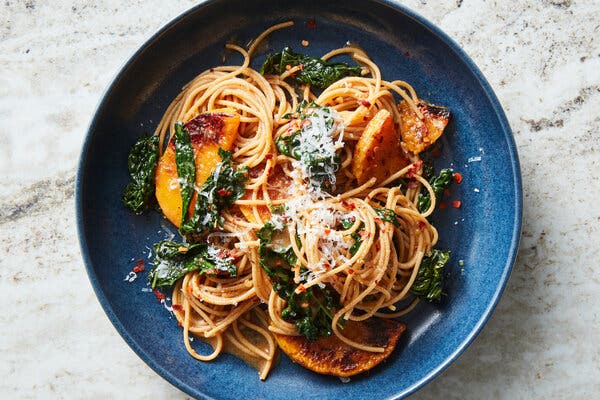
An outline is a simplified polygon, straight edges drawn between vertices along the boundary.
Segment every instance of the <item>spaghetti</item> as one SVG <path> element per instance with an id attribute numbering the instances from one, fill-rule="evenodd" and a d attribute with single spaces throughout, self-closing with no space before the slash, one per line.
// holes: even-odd
<path id="1" fill-rule="evenodd" d="M 238 355 L 259 368 L 261 379 L 265 379 L 274 362 L 277 346 L 273 335 L 299 335 L 298 327 L 282 316 L 288 304 L 273 287 L 273 281 L 261 266 L 259 231 L 269 224 L 278 234 L 279 246 L 292 249 L 295 263 L 290 265 L 296 293 L 327 286 L 339 296 L 339 307 L 331 311 L 331 332 L 347 345 L 369 352 L 383 352 L 382 348 L 350 339 L 343 334 L 343 320 L 363 321 L 372 317 L 397 318 L 412 310 L 418 302 L 416 298 L 399 310 L 398 303 L 411 297 L 409 291 L 416 279 L 423 259 L 438 241 L 438 232 L 426 219 L 434 211 L 436 192 L 423 176 L 422 166 L 417 155 L 406 153 L 403 165 L 384 179 L 367 178 L 360 182 L 356 174 L 356 148 L 370 121 L 383 109 L 397 125 L 402 118 L 394 96 L 398 96 L 419 119 L 424 113 L 414 89 L 407 82 L 382 80 L 379 68 L 362 49 L 350 45 L 322 55 L 324 61 L 339 55 L 351 56 L 362 68 L 361 76 L 346 76 L 317 94 L 307 85 L 294 88 L 285 80 L 302 70 L 302 65 L 291 66 L 280 75 L 264 75 L 250 67 L 251 58 L 262 40 L 273 31 L 288 27 L 294 23 L 288 22 L 272 27 L 259 36 L 247 50 L 229 43 L 227 49 L 242 54 L 243 62 L 238 66 L 218 66 L 203 72 L 185 86 L 167 109 L 154 133 L 160 137 L 159 150 L 173 134 L 176 121 L 189 121 L 199 114 L 232 108 L 240 115 L 238 133 L 232 148 L 233 159 L 239 167 L 249 169 L 245 196 L 235 201 L 233 207 L 222 212 L 223 228 L 208 235 L 207 241 L 228 249 L 237 272 L 234 277 L 190 272 L 173 287 L 173 310 L 183 330 L 184 343 L 189 353 L 198 360 L 209 362 L 225 350 Z M 300 132 L 300 156 L 282 152 L 277 140 L 289 137 L 290 132 Z M 200 354 L 191 346 L 192 335 L 210 343 L 214 351 L 207 355 Z M 325 162 L 320 170 L 303 160 L 303 154 L 325 160 L 336 158 L 335 168 L 328 168 Z M 417 200 L 424 189 L 432 201 L 426 210 L 418 211 Z M 410 182 L 401 186 L 396 183 L 404 179 Z"/>

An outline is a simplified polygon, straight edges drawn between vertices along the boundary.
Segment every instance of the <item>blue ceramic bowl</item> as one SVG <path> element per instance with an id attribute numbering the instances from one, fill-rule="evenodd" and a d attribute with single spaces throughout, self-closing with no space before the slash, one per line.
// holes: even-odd
<path id="1" fill-rule="evenodd" d="M 451 39 L 430 23 L 409 10 L 387 1 L 352 0 L 343 2 L 215 0 L 197 6 L 165 26 L 133 55 L 107 90 L 92 121 L 81 157 L 77 181 L 76 202 L 81 249 L 90 279 L 105 312 L 130 347 L 161 376 L 193 397 L 227 399 L 300 399 L 401 398 L 418 389 L 448 366 L 471 342 L 484 325 L 503 291 L 516 254 L 521 222 L 521 179 L 516 149 L 506 118 L 491 88 L 475 65 Z M 138 257 L 147 261 L 151 244 L 165 237 L 167 228 L 176 231 L 155 211 L 137 217 L 121 206 L 121 193 L 128 180 L 126 162 L 129 149 L 142 133 L 152 132 L 162 113 L 184 84 L 206 68 L 220 64 L 224 44 L 233 37 L 244 43 L 272 24 L 291 19 L 297 23 L 293 28 L 277 32 L 267 39 L 270 49 L 280 49 L 286 45 L 317 56 L 348 42 L 360 44 L 382 69 L 383 78 L 409 81 L 423 98 L 449 107 L 454 117 L 441 142 L 441 155 L 436 161 L 436 169 L 449 166 L 462 173 L 464 182 L 454 186 L 448 200 L 461 199 L 462 207 L 437 211 L 434 222 L 440 231 L 440 247 L 452 250 L 445 300 L 441 305 L 421 304 L 402 320 L 408 328 L 391 359 L 375 369 L 346 383 L 331 377 L 317 375 L 298 366 L 284 356 L 265 382 L 259 381 L 257 372 L 235 358 L 225 354 L 212 363 L 201 363 L 190 357 L 183 346 L 181 328 L 151 293 L 141 290 L 147 288 L 145 275 L 132 283 L 122 281 Z M 305 23 L 314 18 L 317 29 L 309 29 Z M 254 66 L 258 67 L 264 54 L 257 54 Z M 301 48 L 303 38 L 311 42 L 308 48 Z"/>

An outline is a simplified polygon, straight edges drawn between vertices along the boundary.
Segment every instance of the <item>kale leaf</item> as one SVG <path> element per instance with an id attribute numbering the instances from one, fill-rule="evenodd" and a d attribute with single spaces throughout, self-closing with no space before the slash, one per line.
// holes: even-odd
<path id="1" fill-rule="evenodd" d="M 282 311 L 282 318 L 295 325 L 299 333 L 310 340 L 332 335 L 332 322 L 333 314 L 339 307 L 339 295 L 328 286 L 322 288 L 315 285 L 296 293 L 297 286 L 294 280 L 294 273 L 291 268 L 296 265 L 297 258 L 291 246 L 281 249 L 277 249 L 271 245 L 274 237 L 279 231 L 268 221 L 257 234 L 260 242 L 259 253 L 261 266 L 270 278 L 275 292 L 283 299 L 287 301 L 287 305 Z"/>
<path id="2" fill-rule="evenodd" d="M 159 135 L 154 135 L 149 137 L 144 136 L 137 141 L 132 148 L 128 157 L 128 166 L 131 182 L 125 187 L 122 198 L 123 204 L 132 211 L 138 215 L 155 204 L 155 185 L 154 176 L 159 156 Z"/>
<path id="3" fill-rule="evenodd" d="M 396 226 L 400 226 L 399 225 L 398 219 L 397 221 L 398 216 L 394 210 L 386 208 L 374 208 L 375 211 L 378 216 L 384 221 L 391 223 Z"/>
<path id="4" fill-rule="evenodd" d="M 303 171 L 312 186 L 331 192 L 335 189 L 335 174 L 339 169 L 342 162 L 337 150 L 332 151 L 333 146 L 334 118 L 330 108 L 320 106 L 313 102 L 302 101 L 298 106 L 294 117 L 302 121 L 301 127 L 289 135 L 281 135 L 275 139 L 276 147 L 280 153 L 300 161 L 303 166 Z M 324 130 L 310 129 L 313 124 L 320 124 L 324 121 Z M 331 146 L 325 145 L 318 145 L 322 143 L 331 144 Z"/>
<path id="5" fill-rule="evenodd" d="M 429 181 L 431 185 L 435 194 L 436 199 L 440 200 L 439 199 L 442 195 L 445 189 L 449 187 L 450 183 L 452 182 L 453 174 L 450 169 L 443 169 L 438 176 Z M 429 192 L 425 189 L 419 194 L 417 202 L 418 211 L 422 213 L 428 210 L 431 204 L 431 200 Z"/>
<path id="6" fill-rule="evenodd" d="M 222 227 L 223 219 L 220 215 L 221 211 L 231 207 L 234 202 L 245 194 L 245 184 L 247 180 L 247 168 L 235 168 L 231 152 L 219 148 L 219 154 L 222 160 L 208 178 L 199 190 L 193 214 L 188 220 L 183 222 L 180 227 L 180 233 L 185 236 L 203 236 L 207 231 Z"/>
<path id="7" fill-rule="evenodd" d="M 217 275 L 236 276 L 237 270 L 235 266 L 225 250 L 221 250 L 208 244 L 200 243 L 195 244 L 183 243 L 168 240 L 164 240 L 154 245 L 155 256 L 153 261 L 154 267 L 149 275 L 152 288 L 163 286 L 171 286 L 188 272 L 199 271 L 206 274 Z"/>
<path id="8" fill-rule="evenodd" d="M 175 158 L 182 202 L 182 213 L 181 222 L 183 223 L 186 219 L 190 203 L 194 192 L 195 174 L 196 169 L 193 148 L 189 134 L 182 124 L 178 122 L 175 126 L 174 145 L 175 143 Z"/>
<path id="9" fill-rule="evenodd" d="M 356 254 L 362 243 L 362 239 L 360 233 L 364 228 L 364 224 L 365 223 L 361 222 L 358 229 L 353 233 L 352 232 L 351 238 L 354 239 L 354 242 L 348 250 L 352 257 Z M 341 219 L 341 224 L 344 229 L 350 229 L 354 224 L 354 220 L 346 219 Z"/>
<path id="10" fill-rule="evenodd" d="M 444 265 L 448 262 L 451 252 L 433 249 L 430 254 L 423 258 L 416 278 L 410 289 L 412 293 L 429 302 L 439 301 L 442 295 L 444 279 Z"/>
<path id="11" fill-rule="evenodd" d="M 260 70 L 260 74 L 269 74 L 280 75 L 286 71 L 286 66 L 295 67 L 293 66 L 302 65 L 301 69 L 295 73 L 292 77 L 296 82 L 307 84 L 320 89 L 325 89 L 333 83 L 347 76 L 360 76 L 362 68 L 359 66 L 352 67 L 345 63 L 333 63 L 324 61 L 320 58 L 316 58 L 293 52 L 289 47 L 285 47 L 281 52 L 268 55 Z"/>

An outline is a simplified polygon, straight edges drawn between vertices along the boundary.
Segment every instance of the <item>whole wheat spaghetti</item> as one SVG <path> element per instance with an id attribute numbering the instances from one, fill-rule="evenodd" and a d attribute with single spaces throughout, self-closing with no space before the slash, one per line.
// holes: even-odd
<path id="1" fill-rule="evenodd" d="M 388 112 L 396 129 L 402 118 L 397 102 L 402 101 L 420 119 L 424 112 L 414 89 L 406 81 L 384 81 L 378 67 L 361 48 L 347 45 L 321 56 L 324 61 L 342 55 L 352 58 L 362 69 L 359 76 L 346 76 L 319 92 L 308 85 L 291 85 L 288 78 L 301 71 L 303 65 L 291 66 L 279 75 L 262 74 L 250 67 L 250 61 L 261 41 L 272 32 L 293 25 L 287 22 L 272 27 L 259 36 L 248 49 L 232 44 L 225 46 L 243 57 L 241 65 L 218 66 L 205 71 L 188 83 L 168 107 L 154 133 L 160 137 L 160 150 L 175 133 L 175 123 L 191 121 L 196 115 L 225 109 L 237 112 L 241 118 L 231 157 L 239 168 L 248 168 L 249 174 L 245 187 L 247 193 L 222 214 L 223 228 L 209 234 L 207 240 L 236 253 L 233 262 L 237 271 L 234 277 L 190 272 L 177 282 L 173 290 L 173 309 L 183 332 L 185 346 L 191 355 L 201 361 L 210 361 L 224 351 L 235 353 L 257 367 L 263 380 L 274 363 L 277 345 L 273 335 L 299 335 L 298 326 L 283 316 L 288 303 L 273 288 L 273 281 L 261 266 L 259 231 L 266 226 L 277 231 L 282 246 L 292 249 L 294 265 L 290 265 L 296 294 L 315 288 L 330 288 L 339 298 L 339 307 L 330 311 L 332 333 L 347 345 L 370 352 L 382 352 L 382 348 L 355 341 L 343 335 L 343 321 L 362 321 L 371 318 L 397 318 L 412 310 L 418 301 L 409 291 L 416 279 L 423 259 L 438 241 L 438 233 L 427 219 L 436 206 L 434 189 L 423 176 L 422 165 L 417 155 L 405 151 L 406 163 L 383 179 L 357 177 L 356 148 L 368 124 L 382 109 Z M 282 153 L 276 142 L 291 132 L 302 132 L 301 154 L 335 157 L 335 169 L 324 165 L 315 176 L 316 167 L 307 166 L 303 157 Z M 214 349 L 211 354 L 200 354 L 193 345 L 193 337 L 208 341 Z M 416 204 L 425 190 L 431 198 L 430 207 L 420 212 Z M 298 109 L 303 109 L 304 119 L 298 117 Z M 319 137 L 312 142 L 311 134 Z"/>

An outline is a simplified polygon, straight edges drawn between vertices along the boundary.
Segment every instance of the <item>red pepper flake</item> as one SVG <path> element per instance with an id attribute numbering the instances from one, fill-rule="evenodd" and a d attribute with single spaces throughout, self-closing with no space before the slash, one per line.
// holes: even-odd
<path id="1" fill-rule="evenodd" d="M 300 284 L 298 287 L 298 291 L 301 292 L 305 292 L 306 290 L 306 289 L 303 284 Z"/>
<path id="2" fill-rule="evenodd" d="M 313 19 L 309 19 L 306 24 L 306 28 L 309 29 L 315 29 L 317 28 L 317 24 L 315 20 Z"/>
<path id="3" fill-rule="evenodd" d="M 425 222 L 421 221 L 419 221 L 418 224 L 418 229 L 422 231 L 422 229 L 423 231 L 426 225 Z"/>
<path id="4" fill-rule="evenodd" d="M 217 256 L 218 258 L 223 259 L 228 257 L 228 253 L 224 251 L 220 251 L 218 255 Z"/>
<path id="5" fill-rule="evenodd" d="M 326 270 L 330 270 L 331 269 L 331 265 L 329 263 L 325 262 L 323 265 Z"/>
<path id="6" fill-rule="evenodd" d="M 156 289 L 154 289 L 153 292 L 156 298 L 161 302 L 165 300 L 165 295 L 158 290 Z"/>
<path id="7" fill-rule="evenodd" d="M 410 52 L 409 51 L 405 51 L 403 54 L 405 55 L 403 56 L 410 57 Z"/>
<path id="8" fill-rule="evenodd" d="M 455 183 L 460 184 L 462 182 L 463 178 L 461 174 L 457 172 L 456 171 L 453 175 L 454 182 L 457 182 Z"/>
<path id="9" fill-rule="evenodd" d="M 440 209 L 444 209 L 448 206 L 447 205 L 443 200 L 441 203 L 440 201 L 439 208 Z"/>
<path id="10" fill-rule="evenodd" d="M 441 154 L 439 148 L 435 147 L 432 152 L 432 156 L 436 158 L 438 158 L 440 155 Z"/>
<path id="11" fill-rule="evenodd" d="M 271 153 L 267 153 L 269 154 L 266 154 L 265 158 L 268 160 L 269 160 L 273 159 L 274 155 Z"/>
<path id="12" fill-rule="evenodd" d="M 349 274 L 353 274 L 354 272 L 354 270 L 350 268 L 349 267 L 348 272 Z"/>
<path id="13" fill-rule="evenodd" d="M 136 259 L 136 266 L 133 267 L 133 272 L 137 273 L 142 272 L 146 269 L 145 268 L 144 262 L 142 259 L 138 259 L 137 261 Z"/>
<path id="14" fill-rule="evenodd" d="M 303 69 L 303 64 L 299 64 L 298 67 L 301 72 Z"/>
<path id="15" fill-rule="evenodd" d="M 444 194 L 445 196 L 449 196 L 450 194 L 450 192 L 449 188 L 447 188 L 444 190 Z"/>
<path id="16" fill-rule="evenodd" d="M 184 308 L 180 305 L 178 304 L 174 304 L 173 303 L 172 308 L 177 311 L 182 311 L 183 309 Z"/>
<path id="17" fill-rule="evenodd" d="M 219 196 L 224 197 L 224 196 L 228 196 L 232 193 L 228 190 L 224 189 L 219 189 L 217 192 Z"/>
<path id="18" fill-rule="evenodd" d="M 381 247 L 379 242 L 378 241 L 375 245 L 376 250 L 377 250 L 379 251 Z"/>
<path id="19" fill-rule="evenodd" d="M 328 228 L 327 227 L 324 231 L 326 235 L 329 235 L 331 232 L 332 231 Z"/>
<path id="20" fill-rule="evenodd" d="M 343 207 L 349 210 L 353 210 L 355 209 L 355 205 L 352 203 L 348 203 L 347 201 L 343 200 L 342 203 Z"/>
<path id="21" fill-rule="evenodd" d="M 268 170 L 267 174 L 268 176 L 272 175 L 272 174 L 274 170 L 273 166 L 272 168 L 271 166 Z"/>
<path id="22" fill-rule="evenodd" d="M 417 173 L 420 169 L 422 165 L 422 160 L 418 160 L 418 161 L 412 164 L 408 171 L 408 177 L 410 178 L 414 178 L 415 173 Z"/>
<path id="23" fill-rule="evenodd" d="M 368 108 L 371 107 L 371 103 L 367 100 L 363 99 L 361 99 L 357 102 L 361 105 Z"/>
<path id="24" fill-rule="evenodd" d="M 461 201 L 459 200 L 455 200 L 451 202 L 452 206 L 452 207 L 456 208 L 460 208 L 461 206 Z"/>
<path id="25" fill-rule="evenodd" d="M 382 218 L 378 218 L 378 217 L 373 220 L 377 223 L 381 223 L 384 222 L 380 219 Z"/>
<path id="26" fill-rule="evenodd" d="M 409 189 L 413 189 L 417 188 L 418 184 L 418 182 L 413 178 L 407 182 L 407 186 Z"/>

